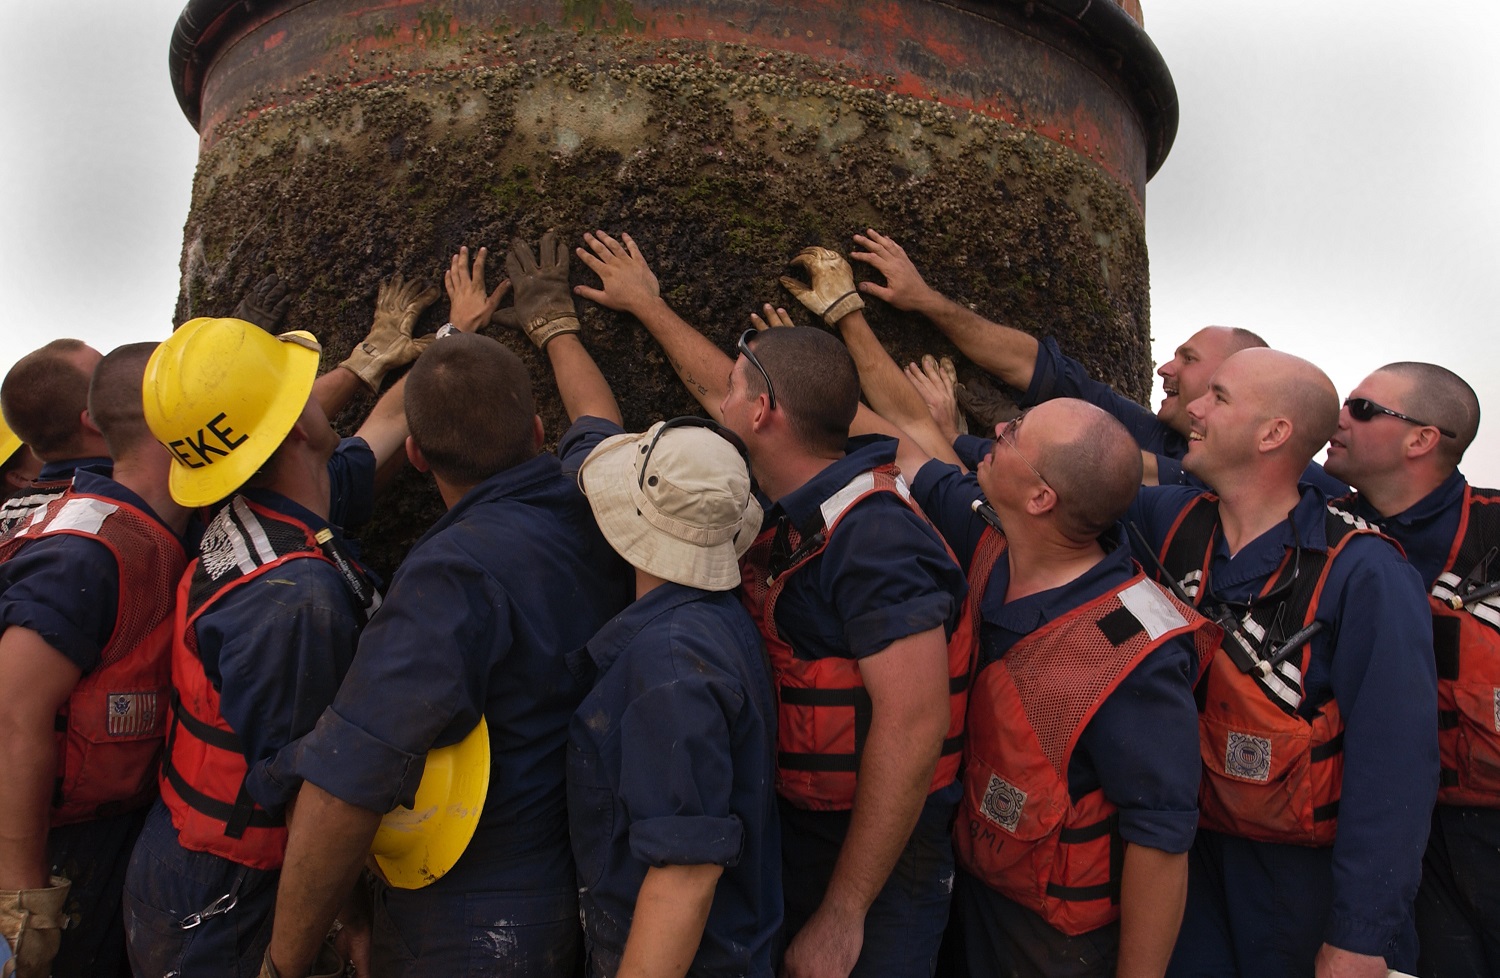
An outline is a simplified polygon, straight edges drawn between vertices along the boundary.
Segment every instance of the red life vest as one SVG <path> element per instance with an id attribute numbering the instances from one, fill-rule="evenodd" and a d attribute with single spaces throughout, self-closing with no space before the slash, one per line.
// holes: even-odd
<path id="1" fill-rule="evenodd" d="M 116 622 L 95 669 L 80 678 L 56 719 L 59 767 L 49 821 L 53 827 L 96 819 L 140 808 L 153 800 L 169 690 L 171 621 L 174 590 L 187 562 L 181 541 L 156 519 L 124 501 L 68 491 L 56 497 L 0 544 L 0 561 L 8 560 L 29 541 L 49 536 L 70 535 L 92 539 L 106 546 L 115 558 L 119 576 Z"/>
<path id="2" fill-rule="evenodd" d="M 997 892 L 1042 916 L 1051 927 L 1073 936 L 1091 931 L 1117 920 L 1124 849 L 1118 834 L 1116 808 L 1098 787 L 1075 801 L 1070 795 L 1066 773 L 1079 737 L 1105 700 L 1151 651 L 1180 636 L 1192 636 L 1201 668 L 1215 652 L 1221 631 L 1138 572 L 1129 580 L 1024 637 L 999 660 L 980 669 L 971 698 L 962 803 L 953 833 L 958 863 Z"/>
<path id="3" fill-rule="evenodd" d="M 1283 594 L 1283 600 L 1257 603 L 1240 619 L 1242 634 L 1226 628 L 1224 642 L 1199 680 L 1200 752 L 1205 767 L 1200 792 L 1200 827 L 1258 841 L 1315 846 L 1329 846 L 1335 838 L 1342 778 L 1344 725 L 1335 700 L 1304 709 L 1302 680 L 1313 653 L 1310 639 L 1263 674 L 1254 667 L 1300 627 L 1312 624 L 1328 573 L 1345 545 L 1358 534 L 1382 535 L 1359 519 L 1329 506 L 1324 522 L 1328 551 L 1290 550 L 1259 595 Z M 1184 508 L 1162 545 L 1161 563 L 1201 607 L 1207 595 L 1199 586 L 1208 575 L 1219 525 L 1217 496 L 1206 492 Z M 1238 657 L 1230 652 L 1231 642 L 1239 645 Z"/>
<path id="4" fill-rule="evenodd" d="M 1500 809 L 1500 595 L 1493 595 L 1455 611 L 1448 601 L 1492 580 L 1493 547 L 1500 546 L 1500 492 L 1466 486 L 1460 523 L 1442 572 L 1433 584 L 1428 600 L 1432 611 L 1438 682 L 1440 774 L 1439 803 Z"/>
<path id="5" fill-rule="evenodd" d="M 25 490 L 0 503 L 0 535 L 11 533 L 15 528 L 36 517 L 52 502 L 62 496 L 71 486 L 72 479 L 46 480 L 33 480 Z"/>
<path id="6" fill-rule="evenodd" d="M 822 527 L 803 536 L 799 530 L 785 525 L 781 530 L 790 556 L 773 561 L 778 528 L 764 530 L 741 560 L 742 596 L 764 639 L 772 667 L 778 702 L 778 792 L 796 807 L 812 810 L 847 810 L 853 806 L 856 778 L 871 717 L 871 701 L 861 679 L 857 659 L 834 657 L 810 660 L 797 657 L 789 640 L 781 636 L 775 621 L 775 607 L 789 577 L 822 552 L 845 515 L 859 502 L 876 493 L 890 493 L 921 516 L 897 467 L 888 463 L 857 476 L 821 505 Z M 966 605 L 947 647 L 951 721 L 928 793 L 953 783 L 962 752 L 964 715 L 977 636 L 972 613 Z"/>
<path id="7" fill-rule="evenodd" d="M 172 655 L 173 710 L 161 780 L 161 793 L 184 848 L 213 854 L 256 869 L 276 869 L 283 861 L 287 832 L 284 819 L 259 807 L 244 787 L 248 766 L 240 739 L 220 714 L 220 695 L 208 678 L 199 655 L 195 621 L 231 591 L 294 559 L 317 559 L 332 564 L 306 524 L 235 496 L 208 525 L 198 557 L 182 579 L 175 618 Z"/>

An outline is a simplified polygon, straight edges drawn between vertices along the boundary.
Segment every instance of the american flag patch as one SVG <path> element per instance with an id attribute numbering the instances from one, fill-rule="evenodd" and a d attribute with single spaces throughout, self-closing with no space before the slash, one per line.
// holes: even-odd
<path id="1" fill-rule="evenodd" d="M 160 712 L 158 708 L 159 692 L 113 693 L 109 695 L 107 703 L 107 734 L 117 737 L 134 737 L 152 734 L 158 731 Z"/>

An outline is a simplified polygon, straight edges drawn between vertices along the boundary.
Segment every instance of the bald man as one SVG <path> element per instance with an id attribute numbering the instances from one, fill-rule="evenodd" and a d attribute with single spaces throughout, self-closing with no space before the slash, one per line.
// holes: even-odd
<path id="1" fill-rule="evenodd" d="M 1454 372 L 1430 363 L 1403 362 L 1386 365 L 1360 382 L 1349 394 L 1329 446 L 1328 468 L 1358 491 L 1337 504 L 1352 515 L 1367 520 L 1398 541 L 1428 588 L 1438 675 L 1440 783 L 1416 906 L 1420 953 L 1418 974 L 1440 976 L 1500 976 L 1500 907 L 1493 898 L 1495 881 L 1500 878 L 1500 731 L 1495 712 L 1500 681 L 1500 596 L 1474 593 L 1500 580 L 1500 563 L 1492 555 L 1500 540 L 1500 491 L 1470 486 L 1457 467 L 1479 430 L 1480 406 L 1473 389 Z"/>
<path id="2" fill-rule="evenodd" d="M 1217 495 L 1179 486 L 1143 489 L 1128 515 L 1168 579 L 1228 631 L 1199 687 L 1201 752 L 1204 764 L 1200 830 L 1192 852 L 1188 907 L 1169 975 L 1385 975 L 1387 966 L 1410 971 L 1416 951 L 1411 915 L 1437 782 L 1436 677 L 1429 651 L 1432 639 L 1421 579 L 1393 545 L 1364 523 L 1332 510 L 1319 490 L 1298 484 L 1298 477 L 1338 424 L 1338 398 L 1325 373 L 1304 360 L 1274 350 L 1252 348 L 1225 359 L 1202 396 L 1189 405 L 1188 471 L 1217 488 Z"/>
<path id="3" fill-rule="evenodd" d="M 109 458 L 107 442 L 88 412 L 89 385 L 95 368 L 102 358 L 100 352 L 78 339 L 55 339 L 15 363 L 0 384 L 0 406 L 7 424 L 42 464 L 38 475 L 23 489 L 15 493 L 0 506 L 0 534 L 39 512 L 69 488 L 76 470 L 88 466 L 108 475 Z"/>
<path id="4" fill-rule="evenodd" d="M 1141 454 L 1123 425 L 1096 406 L 1069 397 L 1046 401 L 997 429 L 995 447 L 971 475 L 940 459 L 948 450 L 920 399 L 856 309 L 835 322 L 859 370 L 861 386 L 885 422 L 861 408 L 855 430 L 899 434 L 898 466 L 913 477 L 911 492 L 966 569 L 980 634 L 978 662 L 969 703 L 963 797 L 953 835 L 960 868 L 954 894 L 954 960 L 945 968 L 972 976 L 1097 976 L 1162 974 L 1175 942 L 1186 893 L 1188 852 L 1196 829 L 1200 769 L 1192 680 L 1217 643 L 1218 630 L 1141 573 L 1117 524 L 1141 483 Z M 768 307 L 773 324 L 790 322 Z"/>
<path id="5" fill-rule="evenodd" d="M 1155 371 L 1162 380 L 1163 400 L 1155 413 L 1090 377 L 1084 365 L 1062 353 L 1054 337 L 1041 338 L 989 320 L 928 286 L 900 244 L 874 230 L 853 237 L 858 248 L 850 257 L 869 264 L 884 276 L 887 283 L 861 282 L 857 288 L 902 310 L 922 313 L 976 365 L 1023 394 L 1018 403 L 1024 408 L 1058 397 L 1074 397 L 1095 404 L 1122 422 L 1140 447 L 1145 463 L 1143 478 L 1147 484 L 1204 486 L 1190 473 L 1184 473 L 1181 461 L 1187 452 L 1190 424 L 1186 407 L 1203 394 L 1212 375 L 1224 359 L 1241 350 L 1267 347 L 1266 341 L 1253 332 L 1237 327 L 1207 326 L 1193 334 L 1174 351 L 1174 356 Z M 990 449 L 988 438 L 961 437 L 957 446 L 964 461 L 971 466 Z M 1301 477 L 1334 496 L 1348 488 L 1325 475 L 1321 467 L 1311 463 Z"/>

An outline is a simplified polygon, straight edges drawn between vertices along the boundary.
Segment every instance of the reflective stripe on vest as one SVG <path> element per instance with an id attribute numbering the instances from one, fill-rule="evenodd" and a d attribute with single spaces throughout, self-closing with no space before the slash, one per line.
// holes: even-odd
<path id="1" fill-rule="evenodd" d="M 63 495 L 71 486 L 71 478 L 58 480 L 34 481 L 23 491 L 0 503 L 0 535 L 7 534 L 22 524 L 39 519 L 48 506 Z"/>
<path id="2" fill-rule="evenodd" d="M 1098 788 L 1073 801 L 1068 788 L 1067 772 L 1078 738 L 1104 702 L 1151 651 L 1178 637 L 1191 635 L 1200 663 L 1216 649 L 1220 630 L 1137 571 L 1131 579 L 1036 630 L 979 671 L 970 706 L 963 798 L 953 834 L 959 864 L 993 889 L 1042 916 L 1054 928 L 1075 936 L 1117 920 L 1123 851 L 1115 807 Z"/>
<path id="3" fill-rule="evenodd" d="M 852 807 L 857 773 L 871 718 L 870 698 L 862 683 L 857 661 L 851 658 L 802 659 L 794 653 L 790 640 L 781 636 L 775 621 L 775 607 L 789 577 L 822 552 L 845 515 L 859 502 L 876 493 L 891 493 L 921 516 L 897 467 L 885 464 L 857 476 L 821 504 L 820 525 L 794 529 L 785 520 L 760 535 L 741 560 L 743 601 L 758 625 L 771 660 L 778 700 L 778 744 L 777 785 L 779 793 L 797 807 L 814 810 L 845 810 Z M 963 723 L 976 640 L 975 615 L 965 606 L 948 644 L 950 721 L 929 793 L 954 782 L 963 745 Z"/>
<path id="4" fill-rule="evenodd" d="M 92 495 L 69 492 L 58 495 L 0 544 L 0 561 L 8 560 L 31 540 L 67 534 L 92 539 L 109 549 L 117 564 L 119 581 L 114 625 L 95 669 L 80 678 L 57 716 L 58 768 L 49 820 L 53 827 L 111 816 L 143 807 L 154 799 L 169 690 L 173 595 L 188 561 L 180 541 L 155 518 L 123 501 Z"/>
<path id="5" fill-rule="evenodd" d="M 1303 702 L 1301 681 L 1313 653 L 1311 640 L 1284 660 L 1269 678 L 1241 671 L 1227 652 L 1220 648 L 1199 680 L 1200 754 L 1205 767 L 1200 793 L 1200 827 L 1254 840 L 1313 846 L 1331 845 L 1336 833 L 1343 764 L 1343 721 L 1334 700 L 1313 706 Z M 1290 551 L 1260 593 L 1266 594 L 1291 582 L 1286 600 L 1251 608 L 1242 621 L 1254 639 L 1265 642 L 1255 655 L 1315 619 L 1319 600 L 1331 568 L 1348 541 L 1361 534 L 1383 536 L 1363 521 L 1331 506 L 1323 514 L 1328 551 L 1302 550 L 1300 557 Z M 1186 507 L 1162 546 L 1162 564 L 1179 581 L 1196 571 L 1196 582 L 1207 578 L 1219 525 L 1217 497 L 1205 492 Z M 1207 595 L 1195 592 L 1195 603 L 1202 606 Z M 1278 618 L 1283 625 L 1279 633 L 1272 627 Z"/>
<path id="6" fill-rule="evenodd" d="M 1500 555 L 1491 551 L 1500 546 L 1500 492 L 1466 486 L 1460 523 L 1443 570 L 1434 583 L 1428 599 L 1432 612 L 1438 683 L 1440 775 L 1439 803 L 1500 809 L 1500 594 L 1490 595 L 1456 610 L 1448 602 L 1500 577 Z"/>

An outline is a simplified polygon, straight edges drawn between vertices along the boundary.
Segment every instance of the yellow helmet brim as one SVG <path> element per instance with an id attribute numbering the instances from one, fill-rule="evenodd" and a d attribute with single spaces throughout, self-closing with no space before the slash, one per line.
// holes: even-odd
<path id="1" fill-rule="evenodd" d="M 190 507 L 208 505 L 228 496 L 253 476 L 277 450 L 306 407 L 313 388 L 320 359 L 317 341 L 310 333 L 295 331 L 274 338 L 255 325 L 238 320 L 199 318 L 184 324 L 157 348 L 147 366 L 143 387 L 144 416 L 155 437 L 174 455 L 168 486 L 177 503 Z"/>
<path id="2" fill-rule="evenodd" d="M 370 850 L 382 874 L 391 886 L 404 889 L 417 889 L 433 883 L 451 870 L 470 843 L 484 806 L 490 775 L 490 744 L 487 724 L 481 715 L 479 723 L 461 742 L 428 752 L 423 774 L 412 808 L 398 808 L 382 817 Z"/>

